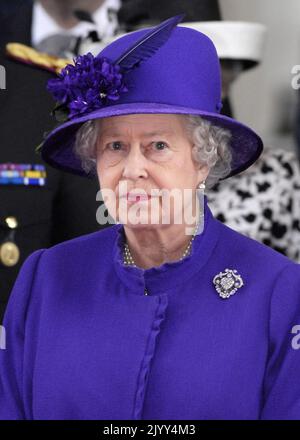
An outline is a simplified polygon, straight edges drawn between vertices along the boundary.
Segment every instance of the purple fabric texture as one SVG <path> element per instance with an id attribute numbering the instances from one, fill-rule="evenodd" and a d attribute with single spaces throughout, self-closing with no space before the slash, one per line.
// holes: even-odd
<path id="1" fill-rule="evenodd" d="M 300 266 L 272 249 L 234 231 L 213 217 L 206 200 L 204 231 L 194 239 L 191 254 L 182 260 L 145 270 L 122 265 L 123 225 L 118 225 L 35 252 L 24 263 L 12 292 L 3 323 L 6 329 L 6 350 L 0 350 L 0 419 L 97 419 L 101 420 L 176 419 L 300 419 L 300 351 L 292 347 L 292 327 L 300 324 Z M 236 269 L 244 281 L 244 286 L 228 299 L 219 298 L 212 281 L 214 276 L 225 268 Z M 144 296 L 145 285 L 150 293 Z"/>
<path id="2" fill-rule="evenodd" d="M 176 26 L 167 42 L 160 47 L 157 52 L 138 67 L 124 75 L 124 80 L 129 91 L 120 94 L 119 99 L 106 105 L 101 104 L 97 110 L 92 111 L 88 105 L 88 113 L 71 119 L 54 129 L 46 138 L 41 149 L 42 156 L 45 161 L 54 167 L 77 174 L 88 176 L 82 168 L 79 158 L 75 155 L 73 149 L 77 131 L 83 123 L 89 120 L 113 116 L 132 114 L 186 114 L 199 115 L 213 123 L 231 131 L 232 135 L 231 146 L 233 156 L 232 169 L 226 178 L 242 171 L 251 165 L 260 156 L 263 146 L 261 138 L 250 128 L 234 119 L 220 114 L 221 104 L 221 73 L 219 60 L 215 47 L 210 39 L 201 32 L 182 26 Z M 102 50 L 98 56 L 107 58 L 112 61 L 117 60 L 123 53 L 143 36 L 149 30 L 143 29 L 125 35 L 110 44 Z M 82 96 L 82 92 L 77 91 L 78 96 Z M 93 82 L 95 74 L 91 75 Z"/>

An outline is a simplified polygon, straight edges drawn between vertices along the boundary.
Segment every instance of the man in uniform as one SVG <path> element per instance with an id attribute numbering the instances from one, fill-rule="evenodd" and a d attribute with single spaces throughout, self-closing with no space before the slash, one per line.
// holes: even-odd
<path id="1" fill-rule="evenodd" d="M 96 220 L 96 211 L 99 205 L 95 198 L 98 190 L 98 182 L 58 171 L 46 165 L 35 151 L 36 146 L 42 141 L 44 133 L 52 129 L 56 122 L 50 113 L 55 104 L 45 85 L 55 74 L 31 65 L 7 58 L 5 46 L 11 42 L 18 42 L 31 46 L 32 5 L 27 1 L 24 6 L 20 7 L 15 15 L 5 19 L 0 25 L 1 30 L 0 45 L 0 64 L 6 69 L 5 88 L 0 90 L 1 143 L 0 150 L 0 322 L 1 324 L 8 298 L 20 267 L 27 256 L 37 249 L 48 247 L 62 241 L 97 230 L 101 227 Z"/>

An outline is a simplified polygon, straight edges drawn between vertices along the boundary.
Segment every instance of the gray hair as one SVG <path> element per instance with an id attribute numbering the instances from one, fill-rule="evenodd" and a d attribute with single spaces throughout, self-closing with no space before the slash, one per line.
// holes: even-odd
<path id="1" fill-rule="evenodd" d="M 212 188 L 221 179 L 227 176 L 231 170 L 232 154 L 230 146 L 231 132 L 219 126 L 215 125 L 199 116 L 189 115 L 183 115 L 186 121 L 186 128 L 187 134 L 193 142 L 192 155 L 194 160 L 209 167 L 209 173 L 206 180 L 206 188 Z M 91 120 L 84 123 L 77 132 L 74 148 L 74 152 L 81 160 L 82 167 L 86 173 L 96 174 L 96 143 L 99 132 L 99 127 L 98 120 Z"/>

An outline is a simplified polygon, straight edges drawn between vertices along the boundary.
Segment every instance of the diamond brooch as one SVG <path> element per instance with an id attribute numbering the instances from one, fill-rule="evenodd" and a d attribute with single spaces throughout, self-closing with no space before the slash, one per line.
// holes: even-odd
<path id="1" fill-rule="evenodd" d="M 224 299 L 228 298 L 234 294 L 238 289 L 244 285 L 243 279 L 242 278 L 234 268 L 234 270 L 226 268 L 225 271 L 218 274 L 213 278 L 213 282 L 215 286 L 216 291 L 218 292 L 220 297 Z"/>

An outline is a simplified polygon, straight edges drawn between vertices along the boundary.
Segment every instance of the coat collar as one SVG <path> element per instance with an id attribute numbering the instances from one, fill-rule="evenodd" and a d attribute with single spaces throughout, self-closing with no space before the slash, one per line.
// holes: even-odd
<path id="1" fill-rule="evenodd" d="M 197 234 L 193 241 L 190 254 L 182 260 L 162 264 L 161 266 L 145 269 L 124 265 L 123 260 L 123 254 L 125 235 L 123 224 L 117 226 L 117 231 L 113 249 L 113 261 L 116 272 L 121 281 L 133 294 L 144 295 L 144 289 L 147 288 L 150 296 L 166 293 L 171 294 L 174 289 L 181 285 L 184 285 L 189 279 L 202 270 L 208 261 L 217 243 L 220 231 L 219 221 L 215 219 L 207 203 L 207 196 L 205 196 L 204 209 L 204 228 L 201 234 Z"/>

